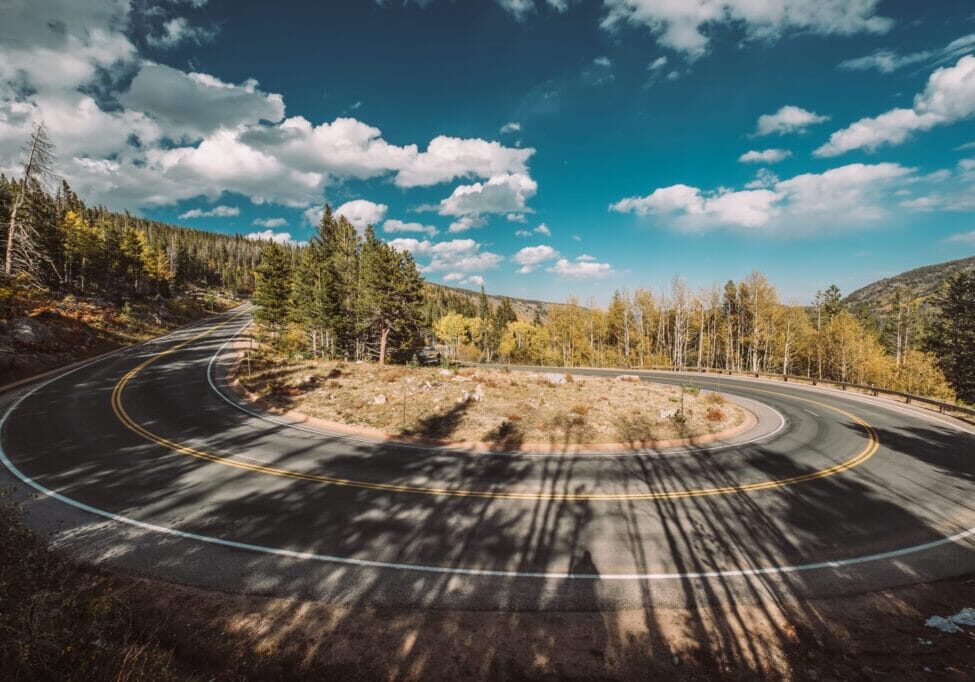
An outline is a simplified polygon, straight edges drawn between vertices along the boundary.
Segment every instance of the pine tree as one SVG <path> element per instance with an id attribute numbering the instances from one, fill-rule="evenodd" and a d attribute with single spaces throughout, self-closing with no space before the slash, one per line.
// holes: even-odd
<path id="1" fill-rule="evenodd" d="M 258 308 L 254 315 L 257 319 L 267 324 L 276 331 L 286 322 L 290 289 L 290 258 L 283 246 L 269 242 L 263 247 L 261 263 L 257 270 L 257 282 L 253 299 Z"/>
<path id="2" fill-rule="evenodd" d="M 939 365 L 960 399 L 968 403 L 975 403 L 975 272 L 961 272 L 950 278 L 934 301 L 941 310 L 933 321 L 926 342 L 927 348 L 937 356 Z"/>

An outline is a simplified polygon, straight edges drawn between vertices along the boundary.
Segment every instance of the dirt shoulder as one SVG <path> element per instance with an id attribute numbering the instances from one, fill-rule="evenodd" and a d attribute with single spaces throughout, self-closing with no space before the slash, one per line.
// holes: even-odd
<path id="1" fill-rule="evenodd" d="M 599 613 L 479 612 L 382 609 L 202 591 L 161 582 L 109 575 L 68 563 L 46 548 L 43 540 L 24 528 L 14 505 L 0 501 L 0 679 L 189 679 L 193 680 L 286 679 L 677 679 L 681 680 L 970 679 L 975 675 L 975 628 L 965 626 L 950 634 L 924 625 L 930 616 L 954 614 L 975 603 L 975 576 L 855 597 L 797 603 L 771 599 L 756 605 L 723 607 L 703 605 L 693 610 L 643 609 Z"/>
<path id="2" fill-rule="evenodd" d="M 203 292 L 193 291 L 184 295 L 168 299 L 149 300 L 120 306 L 95 298 L 82 299 L 71 296 L 59 300 L 43 299 L 32 302 L 30 309 L 12 318 L 0 321 L 0 387 L 110 351 L 159 336 L 175 328 L 227 309 L 240 302 L 226 297 L 204 298 Z"/>
<path id="3" fill-rule="evenodd" d="M 690 442 L 697 443 L 728 437 L 755 424 L 751 413 L 720 394 L 646 382 L 627 374 L 617 379 L 574 375 L 570 373 L 520 372 L 476 368 L 446 369 L 321 361 L 290 362 L 286 359 L 262 354 L 248 363 L 239 363 L 235 378 L 243 393 L 268 408 L 321 421 L 323 428 L 353 427 L 347 431 L 374 438 L 397 438 L 435 444 L 451 444 L 483 449 L 568 450 L 583 447 L 622 449 L 637 447 L 669 447 Z"/>

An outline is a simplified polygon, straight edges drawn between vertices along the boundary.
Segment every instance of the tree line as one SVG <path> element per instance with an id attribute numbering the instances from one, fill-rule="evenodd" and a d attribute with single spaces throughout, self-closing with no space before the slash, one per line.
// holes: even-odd
<path id="1" fill-rule="evenodd" d="M 975 274 L 950 284 L 935 304 L 936 314 L 921 315 L 922 305 L 902 292 L 895 296 L 895 304 L 881 316 L 846 306 L 836 286 L 818 293 L 812 306 L 782 304 L 775 287 L 758 271 L 743 280 L 692 292 L 681 278 L 675 278 L 668 292 L 657 293 L 644 289 L 615 292 L 607 308 L 580 305 L 575 298 L 562 305 L 551 305 L 541 320 L 506 320 L 502 326 L 492 322 L 493 314 L 480 311 L 470 315 L 450 311 L 433 325 L 451 356 L 470 360 L 497 358 L 505 362 L 559 366 L 634 367 L 666 366 L 796 375 L 868 385 L 943 398 L 975 401 Z"/>
<path id="2" fill-rule="evenodd" d="M 411 359 L 424 343 L 423 281 L 411 254 L 394 249 L 376 236 L 370 225 L 362 236 L 344 216 L 335 216 L 327 204 L 321 220 L 307 246 L 297 248 L 268 243 L 263 246 L 261 263 L 258 268 L 254 302 L 259 306 L 255 316 L 272 330 L 274 343 L 287 347 L 288 337 L 284 333 L 288 325 L 298 329 L 297 348 L 316 357 L 357 360 L 372 359 L 384 363 L 389 359 L 404 361 Z"/>
<path id="3" fill-rule="evenodd" d="M 74 295 L 103 297 L 115 302 L 141 297 L 168 296 L 189 285 L 246 293 L 254 287 L 254 271 L 260 259 L 261 245 L 238 235 L 230 236 L 176 226 L 96 206 L 88 207 L 64 181 L 57 182 L 52 173 L 52 149 L 40 127 L 32 136 L 22 178 L 16 179 L 0 175 L 0 243 L 4 247 L 3 288 L 5 300 L 35 288 L 55 296 Z"/>

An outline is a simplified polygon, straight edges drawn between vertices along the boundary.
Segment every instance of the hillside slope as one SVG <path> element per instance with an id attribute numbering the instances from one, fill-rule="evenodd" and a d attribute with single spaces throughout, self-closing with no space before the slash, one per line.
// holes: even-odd
<path id="1" fill-rule="evenodd" d="M 844 301 L 850 306 L 865 306 L 875 312 L 884 310 L 891 302 L 898 288 L 906 288 L 912 297 L 928 298 L 939 290 L 943 282 L 955 273 L 962 271 L 975 271 L 975 256 L 913 269 L 900 274 L 871 283 L 849 294 Z"/>

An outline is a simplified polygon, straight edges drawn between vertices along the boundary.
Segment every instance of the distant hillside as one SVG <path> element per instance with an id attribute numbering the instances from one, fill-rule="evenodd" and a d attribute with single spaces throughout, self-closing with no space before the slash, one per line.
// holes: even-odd
<path id="1" fill-rule="evenodd" d="M 439 304 L 442 308 L 460 311 L 472 316 L 477 307 L 481 292 L 462 288 L 427 282 L 428 299 L 432 299 L 435 305 Z M 493 310 L 500 304 L 503 298 L 508 298 L 519 320 L 531 322 L 535 317 L 537 311 L 543 319 L 551 308 L 565 304 L 537 300 L 503 296 L 487 293 L 488 300 Z"/>
<path id="2" fill-rule="evenodd" d="M 852 306 L 864 306 L 875 312 L 881 312 L 889 306 L 897 289 L 902 287 L 907 289 L 912 296 L 926 298 L 936 293 L 946 279 L 959 271 L 975 271 L 975 256 L 918 268 L 871 283 L 853 292 L 846 297 L 845 302 Z"/>

